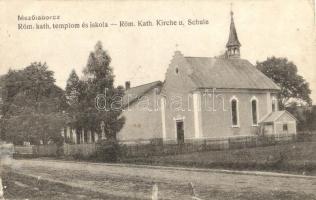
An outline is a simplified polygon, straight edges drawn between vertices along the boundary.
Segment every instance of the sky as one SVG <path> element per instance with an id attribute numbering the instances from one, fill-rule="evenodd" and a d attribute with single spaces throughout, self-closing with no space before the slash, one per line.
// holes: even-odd
<path id="1" fill-rule="evenodd" d="M 138 85 L 158 80 L 163 81 L 166 70 L 175 51 L 179 50 L 186 56 L 214 57 L 224 52 L 229 32 L 231 1 L 183 1 L 42 1 L 29 1 L 21 2 L 0 0 L 0 74 L 4 74 L 10 69 L 20 69 L 27 66 L 32 62 L 46 62 L 50 70 L 55 71 L 56 84 L 65 89 L 67 77 L 74 68 L 80 77 L 89 55 L 97 41 L 101 41 L 112 59 L 111 65 L 114 70 L 116 85 L 123 85 L 125 81 L 130 81 L 132 86 Z M 235 0 L 232 5 L 235 23 L 241 47 L 241 57 L 248 60 L 254 64 L 258 61 L 263 61 L 271 56 L 286 57 L 297 65 L 299 74 L 303 76 L 310 84 L 312 101 L 316 104 L 316 42 L 315 9 L 313 0 Z M 58 15 L 62 19 L 48 22 L 58 24 L 92 22 L 104 22 L 117 24 L 121 21 L 127 21 L 150 20 L 154 23 L 158 20 L 208 20 L 209 24 L 203 25 L 132 27 L 111 26 L 104 28 L 57 29 L 43 30 L 18 30 L 18 24 L 29 23 L 27 24 L 44 23 L 40 21 L 18 21 L 18 15 L 28 16 L 33 15 Z"/>

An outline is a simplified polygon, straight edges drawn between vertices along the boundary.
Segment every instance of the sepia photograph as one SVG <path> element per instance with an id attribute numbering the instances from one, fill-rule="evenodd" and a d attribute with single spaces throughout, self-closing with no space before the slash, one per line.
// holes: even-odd
<path id="1" fill-rule="evenodd" d="M 316 0 L 169 0 L 123 0 L 119 1 L 83 0 L 15 1 L 0 0 L 0 200 L 88 200 L 92 199 L 125 200 L 309 200 L 316 199 Z"/>

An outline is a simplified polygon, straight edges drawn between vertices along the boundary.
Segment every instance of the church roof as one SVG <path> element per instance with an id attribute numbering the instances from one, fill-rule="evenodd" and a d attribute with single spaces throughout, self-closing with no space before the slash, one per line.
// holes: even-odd
<path id="1" fill-rule="evenodd" d="M 237 33 L 234 22 L 233 16 L 233 12 L 231 12 L 231 19 L 230 30 L 228 42 L 227 41 L 226 47 L 237 46 L 241 46 L 241 45 L 238 39 Z"/>
<path id="2" fill-rule="evenodd" d="M 254 67 L 249 61 L 242 59 L 228 59 L 222 58 L 200 57 L 184 57 L 187 62 L 192 68 L 192 73 L 189 74 L 189 76 L 195 84 L 196 88 L 213 88 L 248 89 L 262 89 L 279 90 L 280 88 L 270 79 L 261 72 Z"/>
<path id="3" fill-rule="evenodd" d="M 159 88 L 160 89 L 162 85 L 162 82 L 160 81 L 157 81 L 153 82 L 141 85 L 135 87 L 131 87 L 131 88 L 125 91 L 125 95 L 123 97 L 123 105 L 126 106 L 131 104 L 136 101 L 150 91 L 155 88 Z"/>

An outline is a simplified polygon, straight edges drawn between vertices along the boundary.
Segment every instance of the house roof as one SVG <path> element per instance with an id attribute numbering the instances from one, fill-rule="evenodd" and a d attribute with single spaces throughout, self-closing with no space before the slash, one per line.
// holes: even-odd
<path id="1" fill-rule="evenodd" d="M 123 97 L 123 105 L 125 106 L 129 105 L 138 100 L 147 93 L 153 89 L 158 87 L 160 90 L 162 86 L 162 82 L 160 81 L 156 81 L 154 82 L 153 82 L 141 85 L 134 87 L 131 88 L 125 91 L 125 95 Z"/>
<path id="2" fill-rule="evenodd" d="M 293 117 L 290 113 L 285 110 L 281 111 L 278 111 L 272 112 L 260 121 L 259 123 L 263 123 L 274 122 L 278 120 L 282 115 L 286 114 L 288 115 L 295 120 L 296 120 L 295 117 Z"/>
<path id="3" fill-rule="evenodd" d="M 270 79 L 261 72 L 254 67 L 250 62 L 244 59 L 211 58 L 212 57 L 184 57 L 187 62 L 192 67 L 192 72 L 189 76 L 195 84 L 197 88 L 213 88 L 248 89 L 262 89 L 279 90 L 280 88 Z"/>

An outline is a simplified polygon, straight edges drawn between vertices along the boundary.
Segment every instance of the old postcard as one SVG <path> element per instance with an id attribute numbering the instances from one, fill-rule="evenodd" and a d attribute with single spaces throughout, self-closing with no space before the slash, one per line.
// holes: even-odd
<path id="1" fill-rule="evenodd" d="M 316 19 L 315 0 L 225 0 L 195 1 L 191 0 L 173 1 L 83 1 L 10 1 L 0 0 L 0 199 L 135 199 L 242 200 L 246 199 L 263 200 L 270 199 L 289 200 L 316 199 Z"/>

